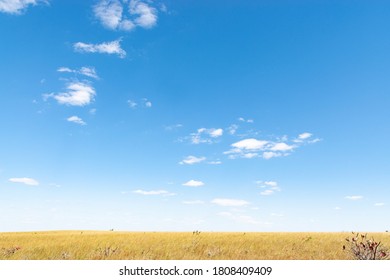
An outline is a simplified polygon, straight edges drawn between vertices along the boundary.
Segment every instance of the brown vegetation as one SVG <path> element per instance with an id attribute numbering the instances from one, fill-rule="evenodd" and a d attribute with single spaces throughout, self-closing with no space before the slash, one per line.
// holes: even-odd
<path id="1" fill-rule="evenodd" d="M 127 259 L 132 260 L 237 260 L 335 260 L 352 259 L 350 254 L 343 250 L 349 233 L 230 233 L 188 232 L 144 232 L 82 231 L 58 231 L 51 232 L 0 233 L 0 259 L 5 260 L 13 259 L 26 260 L 107 260 Z M 380 241 L 383 246 L 390 247 L 390 235 L 386 233 L 373 233 L 369 235 Z"/>

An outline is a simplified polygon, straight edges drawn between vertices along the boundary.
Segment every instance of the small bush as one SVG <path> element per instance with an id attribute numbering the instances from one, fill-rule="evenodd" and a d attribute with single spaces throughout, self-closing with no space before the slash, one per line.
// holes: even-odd
<path id="1" fill-rule="evenodd" d="M 343 249 L 348 251 L 354 259 L 359 260 L 385 260 L 390 259 L 390 252 L 388 248 L 384 247 L 381 243 L 376 241 L 372 238 L 368 238 L 366 234 L 358 234 L 360 233 L 354 234 L 353 232 L 354 236 L 346 238 L 347 246 L 343 245 Z"/>

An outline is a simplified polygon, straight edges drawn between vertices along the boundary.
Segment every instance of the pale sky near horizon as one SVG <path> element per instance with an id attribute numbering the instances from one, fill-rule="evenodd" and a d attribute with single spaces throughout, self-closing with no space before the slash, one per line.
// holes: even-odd
<path id="1" fill-rule="evenodd" d="M 88 1 L 42 0 L 0 0 L 0 128 L 0 231 L 25 231 L 75 229 L 149 231 L 389 231 L 390 133 L 390 1 L 311 1 L 307 0 L 211 1 L 94 0 Z"/>

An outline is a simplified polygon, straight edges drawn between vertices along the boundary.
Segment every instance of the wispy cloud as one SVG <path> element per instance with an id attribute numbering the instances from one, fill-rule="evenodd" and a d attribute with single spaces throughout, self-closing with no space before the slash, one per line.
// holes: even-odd
<path id="1" fill-rule="evenodd" d="M 72 116 L 68 118 L 67 117 L 67 121 L 75 123 L 81 125 L 86 125 L 86 121 L 85 123 L 80 117 L 76 116 Z"/>
<path id="2" fill-rule="evenodd" d="M 214 161 L 207 162 L 207 164 L 214 165 L 221 165 L 222 163 L 222 161 L 218 160 Z"/>
<path id="3" fill-rule="evenodd" d="M 153 103 L 146 98 L 141 99 L 143 100 L 137 101 L 131 100 L 127 100 L 128 106 L 133 109 L 136 109 L 142 107 L 147 108 L 151 108 Z"/>
<path id="4" fill-rule="evenodd" d="M 310 138 L 312 135 L 311 133 L 306 132 L 301 134 L 298 136 L 298 139 L 303 140 Z"/>
<path id="5" fill-rule="evenodd" d="M 382 202 L 378 203 L 375 203 L 374 206 L 379 207 L 383 206 L 386 204 Z"/>
<path id="6" fill-rule="evenodd" d="M 315 141 L 307 140 L 313 135 L 309 133 L 303 133 L 299 135 L 297 139 L 293 140 L 293 143 L 288 143 L 288 137 L 286 136 L 276 139 L 276 141 L 258 139 L 254 138 L 249 138 L 241 140 L 232 144 L 230 150 L 224 152 L 224 154 L 229 156 L 230 159 L 243 158 L 254 158 L 258 157 L 263 158 L 268 160 L 272 158 L 290 155 L 293 151 L 306 143 L 314 143 L 319 141 Z"/>
<path id="7" fill-rule="evenodd" d="M 152 106 L 152 102 L 145 98 L 143 98 L 143 103 L 146 108 L 151 108 Z"/>
<path id="8" fill-rule="evenodd" d="M 155 190 L 147 191 L 139 189 L 140 190 L 137 190 L 133 191 L 133 193 L 142 195 L 151 196 L 157 195 L 168 196 L 172 196 L 177 194 L 173 193 L 172 193 L 165 190 Z"/>
<path id="9" fill-rule="evenodd" d="M 181 124 L 171 124 L 173 125 L 168 125 L 164 127 L 166 129 L 164 130 L 171 131 L 176 130 L 181 128 L 184 126 Z"/>
<path id="10" fill-rule="evenodd" d="M 199 128 L 195 133 L 191 133 L 190 136 L 185 138 L 185 139 L 189 139 L 192 144 L 210 143 L 214 143 L 218 140 L 216 139 L 220 137 L 223 135 L 223 129 L 221 128 L 212 128 L 208 129 L 204 128 Z"/>
<path id="11" fill-rule="evenodd" d="M 36 186 L 39 185 L 39 182 L 36 180 L 32 178 L 29 178 L 24 177 L 20 178 L 10 178 L 9 181 L 15 183 L 20 183 L 32 186 Z"/>
<path id="12" fill-rule="evenodd" d="M 23 13 L 29 6 L 33 6 L 37 5 L 41 3 L 45 4 L 49 4 L 49 1 L 45 0 L 0 0 L 0 12 L 1 12 L 18 15 Z"/>
<path id="13" fill-rule="evenodd" d="M 354 195 L 352 196 L 346 196 L 345 198 L 349 200 L 353 200 L 354 201 L 363 199 L 363 196 L 359 195 Z"/>
<path id="14" fill-rule="evenodd" d="M 61 67 L 57 69 L 57 72 L 68 73 L 72 73 L 79 74 L 96 79 L 98 79 L 99 78 L 96 71 L 94 67 L 88 67 L 84 66 L 79 69 L 71 69 L 67 67 Z"/>
<path id="15" fill-rule="evenodd" d="M 133 109 L 135 109 L 138 105 L 138 103 L 132 100 L 128 100 L 127 102 L 129 107 Z"/>
<path id="16" fill-rule="evenodd" d="M 206 157 L 199 157 L 191 156 L 192 155 L 186 157 L 186 158 L 179 162 L 179 164 L 186 164 L 190 165 L 194 164 L 199 163 L 206 160 Z"/>
<path id="17" fill-rule="evenodd" d="M 205 184 L 201 181 L 193 180 L 191 180 L 187 182 L 182 184 L 183 186 L 192 187 L 199 187 L 204 185 Z"/>
<path id="18" fill-rule="evenodd" d="M 246 119 L 242 117 L 241 117 L 237 119 L 241 122 L 251 123 L 254 123 L 254 120 L 252 119 Z"/>
<path id="19" fill-rule="evenodd" d="M 94 44 L 88 43 L 78 42 L 73 45 L 74 49 L 76 52 L 85 53 L 97 53 L 114 54 L 118 55 L 120 58 L 124 58 L 126 56 L 126 52 L 122 49 L 120 44 L 121 40 L 122 39 L 120 39 L 113 41 L 109 42 L 105 42 L 98 44 Z"/>
<path id="20" fill-rule="evenodd" d="M 94 67 L 82 67 L 79 71 L 80 74 L 93 78 L 98 79 L 98 76 Z"/>
<path id="21" fill-rule="evenodd" d="M 260 195 L 265 196 L 273 195 L 276 192 L 280 192 L 281 190 L 276 181 L 257 181 L 256 184 L 260 187 L 264 189 L 260 194 Z"/>
<path id="22" fill-rule="evenodd" d="M 238 130 L 239 126 L 235 124 L 230 125 L 227 129 L 228 133 L 231 135 L 232 135 L 236 134 L 237 130 Z"/>
<path id="23" fill-rule="evenodd" d="M 155 26 L 158 18 L 157 14 L 157 10 L 150 5 L 150 2 L 146 2 L 138 0 L 121 0 L 100 0 L 93 8 L 95 17 L 100 21 L 103 26 L 109 29 L 114 30 L 130 31 L 138 26 L 144 28 L 151 28 Z"/>
<path id="24" fill-rule="evenodd" d="M 54 98 L 58 103 L 66 105 L 77 106 L 86 106 L 92 102 L 96 94 L 95 90 L 89 83 L 83 82 L 75 81 L 77 82 L 71 82 L 66 86 L 67 91 L 62 93 L 58 93 L 44 94 L 43 96 L 45 100 L 49 98 Z"/>
<path id="25" fill-rule="evenodd" d="M 248 201 L 237 199 L 218 198 L 217 198 L 214 199 L 210 202 L 212 203 L 220 206 L 237 207 L 244 206 L 250 204 Z"/>

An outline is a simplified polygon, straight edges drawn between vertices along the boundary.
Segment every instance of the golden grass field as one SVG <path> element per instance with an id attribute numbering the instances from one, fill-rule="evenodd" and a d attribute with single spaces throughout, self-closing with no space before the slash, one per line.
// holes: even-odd
<path id="1" fill-rule="evenodd" d="M 346 243 L 345 239 L 353 235 L 349 233 L 244 233 L 176 232 L 123 232 L 101 231 L 54 231 L 44 232 L 0 233 L 0 260 L 260 260 L 340 260 L 351 259 L 351 257 L 343 247 Z M 368 235 L 388 248 L 390 247 L 390 233 L 369 233 Z"/>

